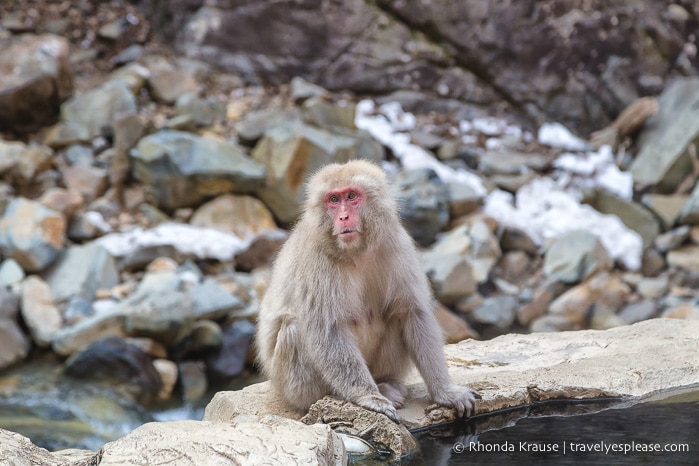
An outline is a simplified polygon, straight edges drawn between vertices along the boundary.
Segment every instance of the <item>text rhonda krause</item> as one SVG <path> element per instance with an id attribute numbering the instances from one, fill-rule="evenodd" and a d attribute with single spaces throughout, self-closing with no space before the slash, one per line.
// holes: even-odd
<path id="1" fill-rule="evenodd" d="M 577 453 L 627 454 L 637 452 L 689 452 L 689 444 L 683 443 L 644 443 L 635 441 L 623 443 L 608 443 L 603 441 L 595 442 L 528 442 L 524 441 L 518 442 L 505 441 L 501 443 L 491 443 L 471 442 L 466 445 L 459 443 L 455 444 L 453 450 L 458 453 L 465 452 L 528 452 Z"/>

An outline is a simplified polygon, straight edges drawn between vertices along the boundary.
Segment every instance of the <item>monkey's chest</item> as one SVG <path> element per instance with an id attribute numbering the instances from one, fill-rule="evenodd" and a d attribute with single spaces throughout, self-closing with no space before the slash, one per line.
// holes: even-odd
<path id="1" fill-rule="evenodd" d="M 387 329 L 387 324 L 381 316 L 371 308 L 364 313 L 357 316 L 350 321 L 350 327 L 356 343 L 360 349 L 365 359 L 372 359 L 372 355 L 378 351 L 386 335 Z"/>

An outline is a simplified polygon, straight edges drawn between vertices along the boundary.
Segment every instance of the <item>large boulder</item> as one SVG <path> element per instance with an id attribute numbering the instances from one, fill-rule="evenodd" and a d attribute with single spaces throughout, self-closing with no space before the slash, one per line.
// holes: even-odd
<path id="1" fill-rule="evenodd" d="M 0 132 L 6 131 L 25 132 L 34 130 L 55 120 L 59 113 L 61 103 L 71 96 L 73 89 L 73 77 L 69 60 L 70 53 L 68 41 L 64 38 L 49 34 L 39 36 L 29 34 L 13 36 L 0 40 Z"/>

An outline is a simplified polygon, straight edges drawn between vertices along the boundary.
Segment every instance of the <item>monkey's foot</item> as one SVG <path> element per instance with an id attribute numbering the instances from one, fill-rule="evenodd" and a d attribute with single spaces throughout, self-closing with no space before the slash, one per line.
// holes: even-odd
<path id="1" fill-rule="evenodd" d="M 396 379 L 378 383 L 378 387 L 382 395 L 389 399 L 397 409 L 403 407 L 407 394 L 407 388 L 402 381 Z"/>
<path id="2" fill-rule="evenodd" d="M 356 404 L 362 407 L 385 415 L 396 423 L 400 423 L 400 419 L 395 408 L 394 407 L 392 402 L 384 396 L 375 394 L 366 394 L 368 395 L 363 395 L 352 401 Z"/>
<path id="3" fill-rule="evenodd" d="M 477 399 L 481 399 L 481 395 L 476 391 L 467 387 L 463 387 L 455 385 L 451 385 L 445 391 L 434 396 L 434 400 L 437 404 L 455 409 L 459 417 L 467 416 L 471 416 L 475 411 L 475 404 Z"/>

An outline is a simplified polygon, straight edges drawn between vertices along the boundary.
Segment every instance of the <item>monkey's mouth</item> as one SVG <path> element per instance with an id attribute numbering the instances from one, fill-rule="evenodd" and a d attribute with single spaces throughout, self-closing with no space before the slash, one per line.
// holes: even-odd
<path id="1" fill-rule="evenodd" d="M 345 229 L 341 231 L 340 231 L 339 235 L 337 236 L 344 241 L 350 241 L 354 239 L 355 237 L 359 236 L 359 234 L 358 230 L 354 229 Z"/>

